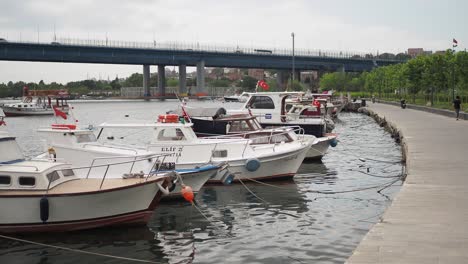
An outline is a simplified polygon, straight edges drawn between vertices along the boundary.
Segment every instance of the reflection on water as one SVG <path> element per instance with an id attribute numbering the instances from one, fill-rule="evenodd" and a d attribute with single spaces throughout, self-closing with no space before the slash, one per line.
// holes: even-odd
<path id="1" fill-rule="evenodd" d="M 340 143 L 325 156 L 322 163 L 304 163 L 292 181 L 271 182 L 272 186 L 246 182 L 247 188 L 240 184 L 229 186 L 205 186 L 196 197 L 198 206 L 205 216 L 201 215 L 196 208 L 185 202 L 164 203 L 158 208 L 147 226 L 139 227 L 109 228 L 60 234 L 30 235 L 20 237 L 44 243 L 125 257 L 149 260 L 162 263 L 343 263 L 369 229 L 379 218 L 399 188 L 391 186 L 380 193 L 367 187 L 386 185 L 401 174 L 401 164 L 393 163 L 401 159 L 400 149 L 387 134 L 368 117 L 356 114 L 342 114 L 336 125 Z M 0 239 L 0 263 L 131 263 L 127 261 L 72 252 Z M 156 115 L 174 106 L 173 102 L 133 103 L 85 103 L 77 105 L 77 117 L 83 120 L 82 124 L 96 124 L 106 120 L 111 116 L 123 116 L 127 114 L 136 119 L 149 121 Z M 48 117 L 33 118 L 19 118 L 7 120 L 10 129 L 17 133 L 23 148 L 31 156 L 38 152 L 40 139 L 32 130 L 52 120 Z"/>

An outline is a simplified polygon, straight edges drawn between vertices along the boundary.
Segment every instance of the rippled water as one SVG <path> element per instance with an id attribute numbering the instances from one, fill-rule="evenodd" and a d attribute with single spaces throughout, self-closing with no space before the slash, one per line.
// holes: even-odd
<path id="1" fill-rule="evenodd" d="M 377 186 L 383 187 L 396 180 L 402 171 L 400 148 L 389 135 L 369 117 L 360 114 L 342 113 L 337 122 L 335 131 L 339 134 L 339 145 L 335 148 L 331 148 L 321 163 L 304 163 L 292 181 L 272 182 L 272 186 L 250 183 L 227 186 L 205 186 L 196 198 L 198 206 L 207 219 L 194 207 L 184 202 L 164 204 L 157 208 L 148 226 L 141 227 L 100 229 L 60 234 L 34 235 L 20 236 L 26 239 L 48 244 L 131 258 L 149 260 L 160 263 L 343 263 L 371 227 L 376 223 L 399 189 L 400 181 L 378 194 L 378 188 L 368 189 Z M 77 103 L 75 112 L 82 125 L 95 124 L 105 121 L 122 119 L 128 113 L 128 118 L 149 121 L 155 119 L 156 115 L 177 106 L 174 101 L 160 102 L 99 102 Z M 131 263 L 131 261 L 84 254 L 0 239 L 0 263 Z M 16 134 L 21 145 L 29 157 L 42 152 L 43 144 L 34 129 L 52 123 L 53 117 L 18 117 L 6 119 L 10 130 Z M 196 102 L 200 105 L 222 104 L 218 102 Z M 225 107 L 232 108 L 238 105 L 225 103 Z"/>

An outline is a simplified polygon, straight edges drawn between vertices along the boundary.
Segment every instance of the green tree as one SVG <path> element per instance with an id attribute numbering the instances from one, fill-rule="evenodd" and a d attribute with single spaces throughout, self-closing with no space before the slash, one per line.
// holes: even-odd
<path id="1" fill-rule="evenodd" d="M 142 87 L 143 83 L 143 74 L 135 73 L 132 74 L 132 75 L 127 78 L 124 82 L 123 86 L 128 87 Z"/>
<path id="2" fill-rule="evenodd" d="M 256 87 L 257 81 L 258 80 L 252 77 L 247 75 L 248 76 L 244 76 L 241 81 L 241 87 L 248 91 L 254 91 Z"/>

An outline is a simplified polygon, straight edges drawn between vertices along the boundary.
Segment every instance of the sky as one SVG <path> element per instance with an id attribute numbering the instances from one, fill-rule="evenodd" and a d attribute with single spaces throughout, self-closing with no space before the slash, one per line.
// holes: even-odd
<path id="1" fill-rule="evenodd" d="M 458 49 L 465 49 L 468 45 L 468 15 L 468 0 L 327 0 L 248 0 L 225 1 L 213 0 L 134 0 L 130 1 L 112 0 L 0 0 L 0 37 L 12 41 L 52 42 L 55 34 L 56 38 L 100 39 L 146 42 L 179 42 L 189 44 L 193 43 L 263 48 L 292 48 L 291 32 L 295 32 L 295 48 L 299 49 L 391 53 L 403 52 L 410 48 L 422 48 L 435 51 L 451 48 L 453 38 L 458 39 Z M 27 62 L 0 61 L 0 82 L 17 81 L 50 82 L 54 81 L 62 83 L 90 78 L 107 79 L 126 77 L 135 72 L 142 72 L 142 66 Z M 150 71 L 156 71 L 157 67 L 153 66 Z"/>

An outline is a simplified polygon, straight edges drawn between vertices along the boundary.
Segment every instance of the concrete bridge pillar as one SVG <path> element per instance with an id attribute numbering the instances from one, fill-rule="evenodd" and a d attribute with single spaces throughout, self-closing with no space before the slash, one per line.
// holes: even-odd
<path id="1" fill-rule="evenodd" d="M 143 65 L 143 88 L 144 92 L 143 95 L 146 99 L 147 98 L 151 96 L 149 84 L 150 82 L 150 65 Z"/>
<path id="2" fill-rule="evenodd" d="M 165 86 L 165 65 L 158 65 L 158 84 L 159 94 L 162 98 L 163 97 L 166 95 Z"/>
<path id="3" fill-rule="evenodd" d="M 179 65 L 179 94 L 182 96 L 186 96 L 187 94 L 187 90 L 186 69 L 186 65 Z"/>
<path id="4" fill-rule="evenodd" d="M 196 92 L 197 94 L 204 93 L 205 87 L 205 62 L 202 60 L 197 63 L 197 87 Z"/>

